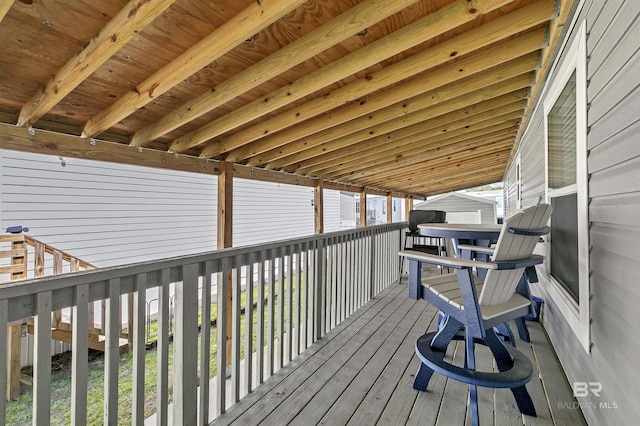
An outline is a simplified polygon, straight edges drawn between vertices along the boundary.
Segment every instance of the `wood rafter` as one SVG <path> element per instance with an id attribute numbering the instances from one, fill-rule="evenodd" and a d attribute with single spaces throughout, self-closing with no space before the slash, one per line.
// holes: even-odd
<path id="1" fill-rule="evenodd" d="M 371 130 L 367 129 L 311 148 L 302 152 L 294 154 L 276 162 L 269 163 L 266 168 L 273 169 L 280 169 L 289 165 L 295 165 L 291 168 L 299 169 L 301 165 L 305 167 L 315 164 L 315 157 L 322 155 L 325 160 L 331 152 L 356 144 L 364 148 L 364 141 L 382 135 L 407 127 L 414 125 L 430 126 L 433 130 L 431 134 L 434 136 L 455 129 L 473 125 L 478 122 L 483 121 L 485 117 L 489 118 L 486 113 L 457 120 L 450 119 L 447 114 L 432 120 L 423 117 L 420 110 L 405 117 L 383 123 Z M 507 110 L 515 111 L 524 107 L 523 103 L 520 101 L 518 107 L 510 104 L 507 108 L 501 107 L 500 112 Z M 391 138 L 387 138 L 387 143 L 393 142 Z M 443 124 L 446 124 L 441 128 L 437 128 Z M 495 113 L 502 115 L 498 112 Z"/>
<path id="2" fill-rule="evenodd" d="M 168 114 L 164 117 L 135 133 L 130 141 L 133 146 L 142 146 L 204 114 L 296 65 L 312 57 L 326 49 L 363 30 L 377 22 L 405 8 L 419 0 L 393 0 L 382 2 L 378 0 L 366 0 L 303 37 L 293 42 L 212 89 Z"/>
<path id="3" fill-rule="evenodd" d="M 426 139 L 434 143 L 441 143 L 445 141 L 453 141 L 484 134 L 489 131 L 495 131 L 497 127 L 510 121 L 499 121 L 503 114 L 510 114 L 524 106 L 525 89 L 517 92 L 511 93 L 469 106 L 407 128 L 406 132 L 391 132 L 384 134 L 365 142 L 351 145 L 326 154 L 305 160 L 306 169 L 301 167 L 296 170 L 300 173 L 311 174 L 320 170 L 329 169 L 334 172 L 347 166 L 363 167 L 366 162 L 377 160 L 382 155 L 388 152 L 394 155 L 400 155 L 416 146 L 422 146 Z M 378 163 L 367 164 L 372 167 Z"/>
<path id="4" fill-rule="evenodd" d="M 407 156 L 411 153 L 433 146 L 439 147 L 464 143 L 468 140 L 478 140 L 511 131 L 516 120 L 502 121 L 502 115 L 484 120 L 480 117 L 475 123 L 455 129 L 445 128 L 448 132 L 440 132 L 437 127 L 386 144 L 381 143 L 372 148 L 355 151 L 360 147 L 356 145 L 352 146 L 349 154 L 340 155 L 338 151 L 335 152 L 336 158 L 322 163 L 300 172 L 309 175 L 319 175 L 330 174 L 337 177 L 343 174 L 352 175 L 362 169 L 372 171 L 371 167 L 376 167 L 385 162 L 390 157 L 395 159 Z"/>
<path id="5" fill-rule="evenodd" d="M 553 10 L 552 1 L 543 0 L 490 22 L 425 51 L 420 52 L 400 62 L 373 73 L 365 79 L 361 79 L 292 110 L 209 145 L 200 153 L 204 157 L 212 157 L 233 149 L 227 157 L 228 162 L 242 160 L 346 121 L 354 117 L 364 115 L 405 98 L 413 96 L 430 89 L 417 84 L 413 87 L 408 86 L 401 88 L 403 92 L 396 95 L 395 99 L 383 100 L 366 99 L 366 102 L 355 103 L 342 110 L 338 110 L 312 121 L 305 121 L 346 103 L 360 98 L 375 91 L 410 77 L 424 69 L 424 63 L 433 67 L 451 60 L 452 55 L 461 56 L 532 27 L 548 20 Z M 464 64 L 466 68 L 461 72 L 439 72 L 433 76 L 429 75 L 428 84 L 434 84 L 431 88 L 437 87 L 438 79 L 441 85 L 473 73 L 472 67 L 477 66 L 476 73 L 482 69 L 476 62 L 483 62 L 477 58 Z M 265 134 L 272 135 L 286 128 L 288 129 L 273 136 L 264 137 Z M 541 41 L 537 48 L 545 46 Z M 247 145 L 251 140 L 256 143 Z"/>
<path id="6" fill-rule="evenodd" d="M 397 169 L 443 156 L 452 155 L 459 152 L 468 150 L 498 141 L 503 141 L 513 137 L 517 128 L 514 126 L 504 130 L 493 131 L 487 134 L 465 139 L 451 138 L 443 142 L 433 142 L 427 139 L 420 144 L 415 144 L 415 147 L 406 149 L 396 154 L 390 153 L 379 159 L 375 158 L 372 160 L 363 159 L 363 164 L 348 170 L 348 172 L 342 171 L 344 178 L 353 180 L 362 178 L 380 173 L 381 174 L 390 171 L 396 171 Z M 339 176 L 341 172 L 328 169 L 315 173 L 320 176 L 326 175 Z M 376 172 L 373 173 L 371 167 L 375 167 Z"/>
<path id="7" fill-rule="evenodd" d="M 387 105 L 382 108 L 360 116 L 362 106 L 356 103 L 344 107 L 329 116 L 343 116 L 352 117 L 349 121 L 306 136 L 302 139 L 268 151 L 249 160 L 250 165 L 262 165 L 305 150 L 315 145 L 326 144 L 345 135 L 369 128 L 378 123 L 401 117 L 448 100 L 524 73 L 533 70 L 538 64 L 537 53 L 534 52 L 516 61 L 510 61 L 502 66 L 492 67 L 499 59 L 488 56 L 480 58 L 473 57 L 437 71 L 428 80 L 417 78 L 394 88 L 371 97 L 364 105 Z M 516 43 L 510 44 L 503 51 L 505 60 L 516 58 L 520 51 L 527 53 L 526 44 L 521 49 Z M 467 67 L 470 63 L 477 64 L 482 61 L 485 64 L 474 69 L 474 65 Z M 543 35 L 533 34 L 528 39 L 535 39 Z M 324 116 L 309 124 L 313 128 L 313 122 L 324 120 Z M 476 69 L 480 74 L 470 76 Z M 462 78 L 458 82 L 452 75 Z M 353 117 L 355 110 L 357 115 Z M 277 163 L 272 167 L 278 167 Z M 511 48 L 513 52 L 510 56 Z"/>
<path id="8" fill-rule="evenodd" d="M 262 0 L 253 3 L 246 9 L 147 79 L 113 104 L 88 121 L 85 126 L 83 132 L 83 137 L 91 137 L 99 134 L 148 103 L 226 53 L 256 33 L 305 2 L 307 0 Z"/>
<path id="9" fill-rule="evenodd" d="M 481 174 L 499 168 L 501 163 L 509 156 L 510 149 L 505 149 L 471 159 L 467 161 L 447 162 L 445 166 L 435 166 L 419 165 L 400 171 L 392 177 L 394 183 L 410 189 L 414 192 L 415 187 L 422 185 L 429 180 L 453 179 L 465 176 L 465 174 Z M 369 179 L 364 184 L 374 186 L 384 182 L 384 179 Z"/>
<path id="10" fill-rule="evenodd" d="M 220 0 L 213 2 L 146 0 L 31 2 L 0 1 L 1 42 L 0 58 L 0 149 L 6 149 L 218 175 L 222 164 L 232 177 L 385 196 L 428 195 L 495 180 L 504 172 L 546 77 L 568 18 L 571 3 L 554 0 L 259 0 Z"/>
<path id="11" fill-rule="evenodd" d="M 483 141 L 479 143 L 472 143 L 454 146 L 446 150 L 442 151 L 435 148 L 418 153 L 411 157 L 404 159 L 406 161 L 397 161 L 397 165 L 394 170 L 392 161 L 387 163 L 390 167 L 386 167 L 378 173 L 372 175 L 343 178 L 347 181 L 362 182 L 369 182 L 369 180 L 379 182 L 392 176 L 398 176 L 398 173 L 411 167 L 418 165 L 431 168 L 445 167 L 453 161 L 457 162 L 475 159 L 485 155 L 510 149 L 511 138 L 501 138 L 494 141 Z"/>
<path id="12" fill-rule="evenodd" d="M 6 1 L 0 2 L 0 21 L 1 23 L 3 19 L 8 12 L 10 10 L 14 0 L 4 0 Z"/>
<path id="13" fill-rule="evenodd" d="M 328 65 L 276 91 L 179 138 L 173 142 L 170 149 L 176 152 L 181 152 L 201 144 L 234 128 L 295 101 L 303 97 L 410 48 L 433 38 L 508 3 L 506 0 L 457 0 L 456 2 L 422 18 Z"/>
<path id="14" fill-rule="evenodd" d="M 163 0 L 151 1 L 131 0 L 87 45 L 58 71 L 44 86 L 22 109 L 19 116 L 17 126 L 25 126 L 32 124 L 51 109 L 143 29 L 175 2 L 175 0 Z"/>
<path id="15" fill-rule="evenodd" d="M 359 158 L 366 159 L 372 155 L 377 155 L 377 148 L 392 144 L 402 150 L 406 146 L 418 143 L 428 138 L 431 143 L 440 143 L 459 140 L 463 137 L 471 138 L 481 136 L 491 132 L 500 131 L 514 126 L 517 120 L 507 121 L 501 121 L 502 117 L 494 117 L 487 120 L 478 122 L 471 128 L 462 127 L 455 129 L 449 129 L 445 132 L 435 131 L 432 123 L 427 122 L 407 127 L 397 131 L 381 135 L 360 144 L 355 144 L 341 149 L 325 156 L 317 156 L 321 160 L 329 160 L 328 164 L 339 165 L 343 161 L 348 161 Z M 486 106 L 490 107 L 491 103 Z"/>
<path id="16" fill-rule="evenodd" d="M 335 149 L 342 149 L 348 145 L 359 145 L 364 141 L 374 139 L 380 135 L 405 127 L 420 126 L 428 126 L 434 118 L 447 115 L 440 120 L 463 119 L 479 107 L 468 108 L 484 101 L 505 95 L 498 102 L 505 100 L 511 101 L 515 98 L 509 96 L 510 89 L 520 86 L 525 87 L 529 81 L 528 77 L 522 76 L 516 80 L 511 80 L 511 74 L 519 71 L 527 72 L 526 68 L 534 68 L 524 63 L 525 67 L 517 66 L 506 70 L 506 74 L 488 73 L 480 82 L 464 81 L 452 85 L 445 90 L 434 91 L 387 108 L 371 115 L 334 128 L 332 134 L 324 130 L 320 143 L 312 143 L 317 139 L 312 136 L 304 140 L 305 144 L 301 146 L 297 143 L 282 148 L 274 152 L 268 152 L 256 159 L 249 160 L 249 164 L 258 165 L 267 160 L 275 159 L 267 167 L 276 168 L 294 159 L 310 153 L 313 146 L 322 146 L 326 153 L 296 163 L 297 170 L 307 173 L 306 167 L 325 160 L 331 162 L 336 158 L 329 153 Z M 499 82 L 501 75 L 507 79 L 496 84 L 495 76 Z M 385 142 L 390 143 L 393 138 L 387 138 Z M 402 115 L 403 110 L 406 115 Z"/>

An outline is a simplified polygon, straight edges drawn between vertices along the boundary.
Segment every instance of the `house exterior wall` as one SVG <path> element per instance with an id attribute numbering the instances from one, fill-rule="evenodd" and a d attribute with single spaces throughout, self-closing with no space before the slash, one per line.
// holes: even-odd
<path id="1" fill-rule="evenodd" d="M 233 220 L 233 246 L 241 246 L 314 234 L 313 188 L 243 179 L 234 179 L 233 201 L 234 205 Z"/>
<path id="2" fill-rule="evenodd" d="M 425 201 L 414 206 L 415 209 L 426 210 L 441 210 L 447 212 L 476 212 L 480 211 L 480 223 L 487 224 L 497 224 L 496 207 L 495 203 L 489 203 L 482 200 L 474 200 L 469 197 L 464 197 L 451 194 Z"/>
<path id="3" fill-rule="evenodd" d="M 590 288 L 591 350 L 587 352 L 559 311 L 557 304 L 549 296 L 550 280 L 544 268 L 538 269 L 540 282 L 531 289 L 545 299 L 543 323 L 570 382 L 598 382 L 603 386 L 599 397 L 592 393 L 577 399 L 589 424 L 635 424 L 640 415 L 637 397 L 640 393 L 640 364 L 636 361 L 640 350 L 640 316 L 637 311 L 640 301 L 638 241 L 640 241 L 640 135 L 640 86 L 637 79 L 640 74 L 640 50 L 638 42 L 640 31 L 640 3 L 636 1 L 611 1 L 587 0 L 579 11 L 576 28 L 586 20 L 587 78 L 587 135 L 588 153 L 587 162 L 589 201 Z M 532 117 L 516 154 L 521 157 L 522 177 L 522 206 L 527 207 L 545 199 L 544 112 L 539 104 Z M 516 209 L 516 173 L 514 161 L 505 175 L 508 216 Z"/>
<path id="4" fill-rule="evenodd" d="M 89 161 L 71 158 L 62 160 L 56 157 L 0 150 L 0 227 L 3 233 L 7 226 L 22 225 L 30 228 L 29 235 L 95 265 L 103 267 L 216 249 L 216 177 L 214 176 Z"/>

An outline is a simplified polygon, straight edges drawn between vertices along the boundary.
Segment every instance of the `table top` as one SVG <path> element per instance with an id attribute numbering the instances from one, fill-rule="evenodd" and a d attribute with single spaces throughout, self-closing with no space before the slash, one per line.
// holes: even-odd
<path id="1" fill-rule="evenodd" d="M 418 224 L 418 230 L 422 236 L 449 238 L 462 239 L 496 239 L 499 235 L 502 229 L 502 225 L 486 224 L 457 224 L 435 223 Z"/>

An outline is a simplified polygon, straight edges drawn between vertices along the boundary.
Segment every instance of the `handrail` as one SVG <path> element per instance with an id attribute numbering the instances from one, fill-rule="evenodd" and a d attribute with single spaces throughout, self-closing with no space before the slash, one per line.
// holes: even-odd
<path id="1" fill-rule="evenodd" d="M 146 291 L 158 292 L 157 326 L 158 330 L 158 417 L 166 420 L 169 385 L 165 379 L 169 353 L 169 318 L 173 318 L 173 365 L 180 373 L 173 373 L 173 421 L 185 424 L 206 424 L 277 370 L 288 363 L 387 286 L 399 279 L 399 252 L 406 223 L 395 223 L 335 232 L 222 250 L 15 282 L 0 286 L 0 307 L 6 307 L 6 313 L 0 316 L 0 329 L 12 321 L 35 315 L 36 372 L 49 369 L 51 328 L 49 312 L 68 307 L 73 308 L 74 326 L 72 390 L 76 396 L 71 405 L 75 419 L 86 418 L 87 359 L 76 354 L 86 354 L 88 304 L 96 300 L 106 299 L 105 396 L 105 423 L 117 422 L 117 379 L 120 295 L 132 295 L 133 322 L 128 325 L 133 332 L 133 380 L 134 408 L 130 418 L 136 423 L 144 418 L 144 367 Z M 36 373 L 34 384 L 34 416 L 48 412 L 51 389 L 50 377 Z M 211 304 L 201 302 L 210 301 L 217 306 L 217 342 L 208 342 L 211 321 L 199 319 L 199 313 L 211 320 Z M 209 413 L 209 386 L 197 377 L 210 377 L 215 374 L 215 413 Z M 211 345 L 217 345 L 217 366 L 227 366 L 230 375 L 209 371 Z M 6 362 L 6 353 L 0 350 L 0 366 Z M 264 325 L 253 330 L 253 322 Z M 0 382 L 0 395 L 4 385 Z M 256 343 L 249 337 L 255 335 Z"/>

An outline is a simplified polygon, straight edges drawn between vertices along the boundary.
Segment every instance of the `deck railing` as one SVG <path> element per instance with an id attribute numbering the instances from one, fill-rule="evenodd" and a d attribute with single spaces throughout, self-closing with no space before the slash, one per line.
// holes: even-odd
<path id="1" fill-rule="evenodd" d="M 12 283 L 0 287 L 0 342 L 7 340 L 7 327 L 34 315 L 35 353 L 33 391 L 33 424 L 48 424 L 51 414 L 51 312 L 64 308 L 73 308 L 72 353 L 71 424 L 85 424 L 87 415 L 89 304 L 97 300 L 106 300 L 105 326 L 106 342 L 104 366 L 104 424 L 118 423 L 118 381 L 120 322 L 120 301 L 123 295 L 133 294 L 133 337 L 131 418 L 134 424 L 143 424 L 145 416 L 145 335 L 148 290 L 157 292 L 157 312 L 154 319 L 157 327 L 156 413 L 156 424 L 167 424 L 170 400 L 173 405 L 171 412 L 175 424 L 206 424 L 319 339 L 383 289 L 399 278 L 399 251 L 406 222 L 362 228 L 245 247 L 220 250 L 207 253 Z M 0 424 L 4 424 L 6 403 L 0 397 Z M 5 392 L 5 369 L 0 367 L 0 392 Z M 0 366 L 6 364 L 6 352 L 0 349 Z M 173 342 L 169 332 L 170 316 L 173 320 Z M 226 315 L 230 304 L 232 315 Z"/>

